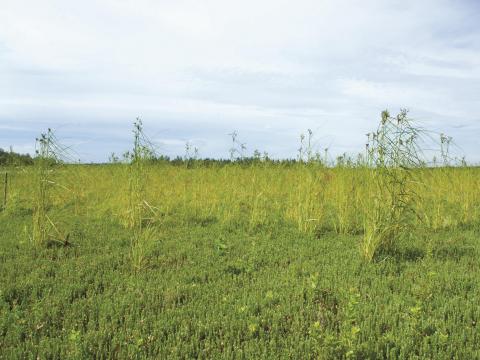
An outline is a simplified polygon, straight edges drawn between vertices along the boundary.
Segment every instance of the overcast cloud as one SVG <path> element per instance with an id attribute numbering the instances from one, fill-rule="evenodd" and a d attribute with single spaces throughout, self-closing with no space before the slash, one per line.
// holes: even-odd
<path id="1" fill-rule="evenodd" d="M 475 0 L 361 0 L 296 0 L 231 1 L 225 0 L 85 0 L 81 1 L 59 0 L 1 0 L 0 16 L 0 147 L 32 152 L 36 135 L 51 126 L 59 138 L 73 147 L 82 161 L 105 161 L 113 150 L 119 154 L 129 147 L 132 121 L 138 116 L 143 119 L 146 131 L 168 156 L 182 155 L 187 141 L 199 148 L 202 156 L 228 157 L 229 133 L 236 129 L 251 154 L 256 147 L 276 157 L 295 157 L 300 133 L 310 128 L 315 132 L 319 149 L 330 147 L 332 154 L 362 151 L 366 133 L 376 127 L 381 110 L 388 108 L 393 113 L 404 107 L 427 128 L 452 135 L 460 148 L 458 152 L 471 161 L 480 161 L 480 24 L 480 2 Z"/>

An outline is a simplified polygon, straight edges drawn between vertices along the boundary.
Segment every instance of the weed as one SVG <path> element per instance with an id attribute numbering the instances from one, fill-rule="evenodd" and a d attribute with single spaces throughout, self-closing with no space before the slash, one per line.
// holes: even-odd
<path id="1" fill-rule="evenodd" d="M 388 111 L 384 111 L 377 131 L 369 135 L 368 152 L 368 162 L 370 169 L 369 193 L 365 200 L 366 204 L 365 209 L 366 214 L 364 229 L 365 234 L 361 246 L 362 252 L 367 261 L 371 261 L 380 250 L 387 250 L 401 237 L 407 234 L 412 228 L 416 216 L 415 205 L 419 200 L 416 190 L 420 181 L 419 173 L 412 170 L 423 165 L 422 152 L 420 145 L 422 132 L 407 115 L 407 110 L 403 110 L 395 117 L 391 117 Z"/>
<path id="2" fill-rule="evenodd" d="M 129 195 L 127 225 L 133 232 L 131 243 L 130 255 L 133 267 L 135 271 L 140 271 L 145 265 L 147 251 L 152 242 L 154 233 L 154 228 L 152 224 L 152 220 L 157 217 L 156 209 L 147 202 L 147 185 L 148 181 L 146 171 L 146 167 L 149 161 L 154 158 L 155 152 L 153 144 L 148 138 L 143 131 L 143 125 L 141 119 L 137 118 L 133 128 L 134 139 L 132 152 L 128 155 L 130 161 L 129 168 Z"/>
<path id="3" fill-rule="evenodd" d="M 34 183 L 35 185 L 33 193 L 33 227 L 32 240 L 37 245 L 42 245 L 46 243 L 53 223 L 48 216 L 47 211 L 51 204 L 50 198 L 52 185 L 55 184 L 53 177 L 54 166 L 59 162 L 58 153 L 59 148 L 58 143 L 52 130 L 48 129 L 47 133 L 41 134 L 40 138 L 37 138 L 37 142 L 36 157 L 34 163 L 35 167 L 34 172 Z"/>

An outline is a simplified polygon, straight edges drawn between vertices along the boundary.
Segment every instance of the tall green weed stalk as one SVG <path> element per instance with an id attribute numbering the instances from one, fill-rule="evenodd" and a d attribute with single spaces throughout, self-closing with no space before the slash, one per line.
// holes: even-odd
<path id="1" fill-rule="evenodd" d="M 131 243 L 131 250 L 130 255 L 133 267 L 135 271 L 139 271 L 145 266 L 148 247 L 151 245 L 155 232 L 151 221 L 155 214 L 155 208 L 147 202 L 147 186 L 148 182 L 147 175 L 147 166 L 155 157 L 155 151 L 152 143 L 144 133 L 141 119 L 137 118 L 135 122 L 133 131 L 134 137 L 133 149 L 132 152 L 125 154 L 129 161 L 129 190 L 127 226 L 133 230 L 133 235 Z"/>
<path id="2" fill-rule="evenodd" d="M 367 261 L 371 261 L 379 252 L 391 249 L 399 239 L 408 234 L 414 225 L 416 217 L 416 204 L 419 200 L 418 195 L 415 189 L 420 181 L 420 172 L 414 170 L 423 165 L 421 146 L 423 130 L 416 125 L 413 120 L 409 118 L 407 110 L 402 110 L 397 116 L 391 117 L 388 111 L 383 111 L 379 127 L 374 133 L 368 134 L 367 152 L 370 175 L 370 190 L 365 209 L 366 213 L 364 227 L 364 236 L 361 245 L 361 250 Z"/>
<path id="3" fill-rule="evenodd" d="M 61 146 L 55 136 L 52 130 L 48 129 L 47 133 L 41 134 L 40 138 L 36 138 L 36 156 L 34 160 L 34 177 L 33 200 L 33 223 L 32 240 L 35 245 L 44 245 L 49 239 L 51 231 L 54 230 L 59 235 L 57 228 L 48 215 L 48 209 L 51 205 L 51 188 L 55 183 L 54 178 L 55 166 L 59 164 L 60 160 L 66 149 Z"/>
<path id="4" fill-rule="evenodd" d="M 128 185 L 129 183 L 128 194 L 127 227 L 134 229 L 142 227 L 143 222 L 147 219 L 147 215 L 151 208 L 146 200 L 146 192 L 148 180 L 147 177 L 147 166 L 150 161 L 154 159 L 155 153 L 152 143 L 146 136 L 143 131 L 143 125 L 141 119 L 137 118 L 135 122 L 133 131 L 134 137 L 133 150 L 124 155 L 129 162 L 128 171 Z"/>

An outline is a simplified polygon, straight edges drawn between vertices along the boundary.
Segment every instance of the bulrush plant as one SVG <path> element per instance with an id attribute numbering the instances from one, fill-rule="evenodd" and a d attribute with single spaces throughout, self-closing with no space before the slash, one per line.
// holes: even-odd
<path id="1" fill-rule="evenodd" d="M 125 157 L 129 160 L 129 164 L 128 168 L 129 174 L 128 208 L 126 222 L 127 227 L 133 230 L 133 234 L 131 244 L 131 251 L 130 255 L 133 267 L 135 271 L 140 271 L 145 265 L 147 249 L 151 244 L 155 233 L 152 223 L 153 218 L 156 217 L 156 209 L 146 201 L 147 196 L 146 192 L 147 184 L 147 164 L 155 157 L 155 152 L 152 143 L 144 133 L 141 119 L 138 118 L 134 123 L 133 135 L 134 133 L 134 144 L 132 152 L 128 152 Z"/>
<path id="2" fill-rule="evenodd" d="M 33 200 L 33 223 L 32 240 L 35 245 L 44 245 L 51 240 L 58 240 L 67 243 L 67 239 L 61 234 L 56 226 L 48 215 L 48 209 L 51 205 L 51 190 L 52 186 L 56 185 L 54 178 L 55 166 L 59 164 L 62 157 L 66 149 L 60 146 L 52 130 L 48 129 L 47 133 L 41 134 L 40 138 L 36 138 L 36 156 L 34 162 L 34 177 Z M 56 233 L 51 236 L 52 229 Z"/>
<path id="3" fill-rule="evenodd" d="M 415 125 L 413 120 L 409 118 L 407 110 L 403 110 L 395 117 L 390 116 L 389 111 L 383 111 L 381 117 L 381 123 L 376 131 L 368 135 L 367 149 L 368 153 L 370 178 L 368 195 L 365 199 L 365 207 L 364 234 L 361 249 L 363 255 L 367 261 L 371 261 L 381 251 L 389 250 L 400 238 L 409 234 L 415 223 L 416 217 L 415 204 L 419 201 L 416 189 L 420 180 L 420 172 L 414 169 L 424 165 L 420 144 L 422 140 L 423 130 Z"/>

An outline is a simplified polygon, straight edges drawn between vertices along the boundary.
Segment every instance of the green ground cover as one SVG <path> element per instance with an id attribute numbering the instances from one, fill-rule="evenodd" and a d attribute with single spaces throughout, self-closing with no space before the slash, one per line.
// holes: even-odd
<path id="1" fill-rule="evenodd" d="M 202 203 L 202 192 L 186 194 L 162 203 L 168 183 L 155 203 L 160 209 L 160 221 L 152 223 L 153 235 L 146 246 L 144 264 L 141 269 L 132 268 L 131 230 L 125 227 L 118 212 L 108 205 L 116 203 L 119 190 L 107 182 L 119 177 L 108 176 L 113 168 L 106 166 L 88 170 L 90 175 L 76 175 L 75 179 L 90 179 L 90 185 L 79 191 L 76 202 L 56 194 L 48 211 L 61 231 L 69 234 L 67 245 L 55 241 L 38 247 L 31 243 L 32 211 L 28 201 L 30 176 L 14 176 L 11 207 L 0 214 L 0 358 L 57 358 L 237 358 L 254 359 L 263 358 L 452 359 L 474 359 L 480 357 L 480 334 L 478 322 L 480 313 L 479 227 L 472 221 L 435 228 L 412 229 L 412 236 L 402 239 L 371 262 L 364 261 L 359 248 L 362 238 L 361 229 L 342 232 L 334 225 L 336 217 L 325 215 L 325 224 L 304 232 L 290 216 L 281 217 L 270 200 L 263 204 L 270 212 L 252 225 L 251 220 L 255 205 L 238 191 L 231 198 L 231 213 L 212 201 L 212 208 L 202 212 L 193 205 Z M 270 177 L 279 192 L 287 180 L 272 177 L 273 168 L 267 175 L 256 169 L 256 185 Z M 188 174 L 189 179 L 217 177 L 222 170 L 197 169 Z M 186 189 L 183 177 L 189 170 L 167 169 L 154 170 L 173 173 L 179 189 Z M 250 170 L 232 168 L 240 183 L 251 178 Z M 230 199 L 219 189 L 216 196 L 212 187 L 209 199 Z M 305 172 L 289 170 L 287 178 L 305 178 Z M 230 189 L 247 187 L 229 183 Z M 444 206 L 457 214 L 453 204 Z"/>

